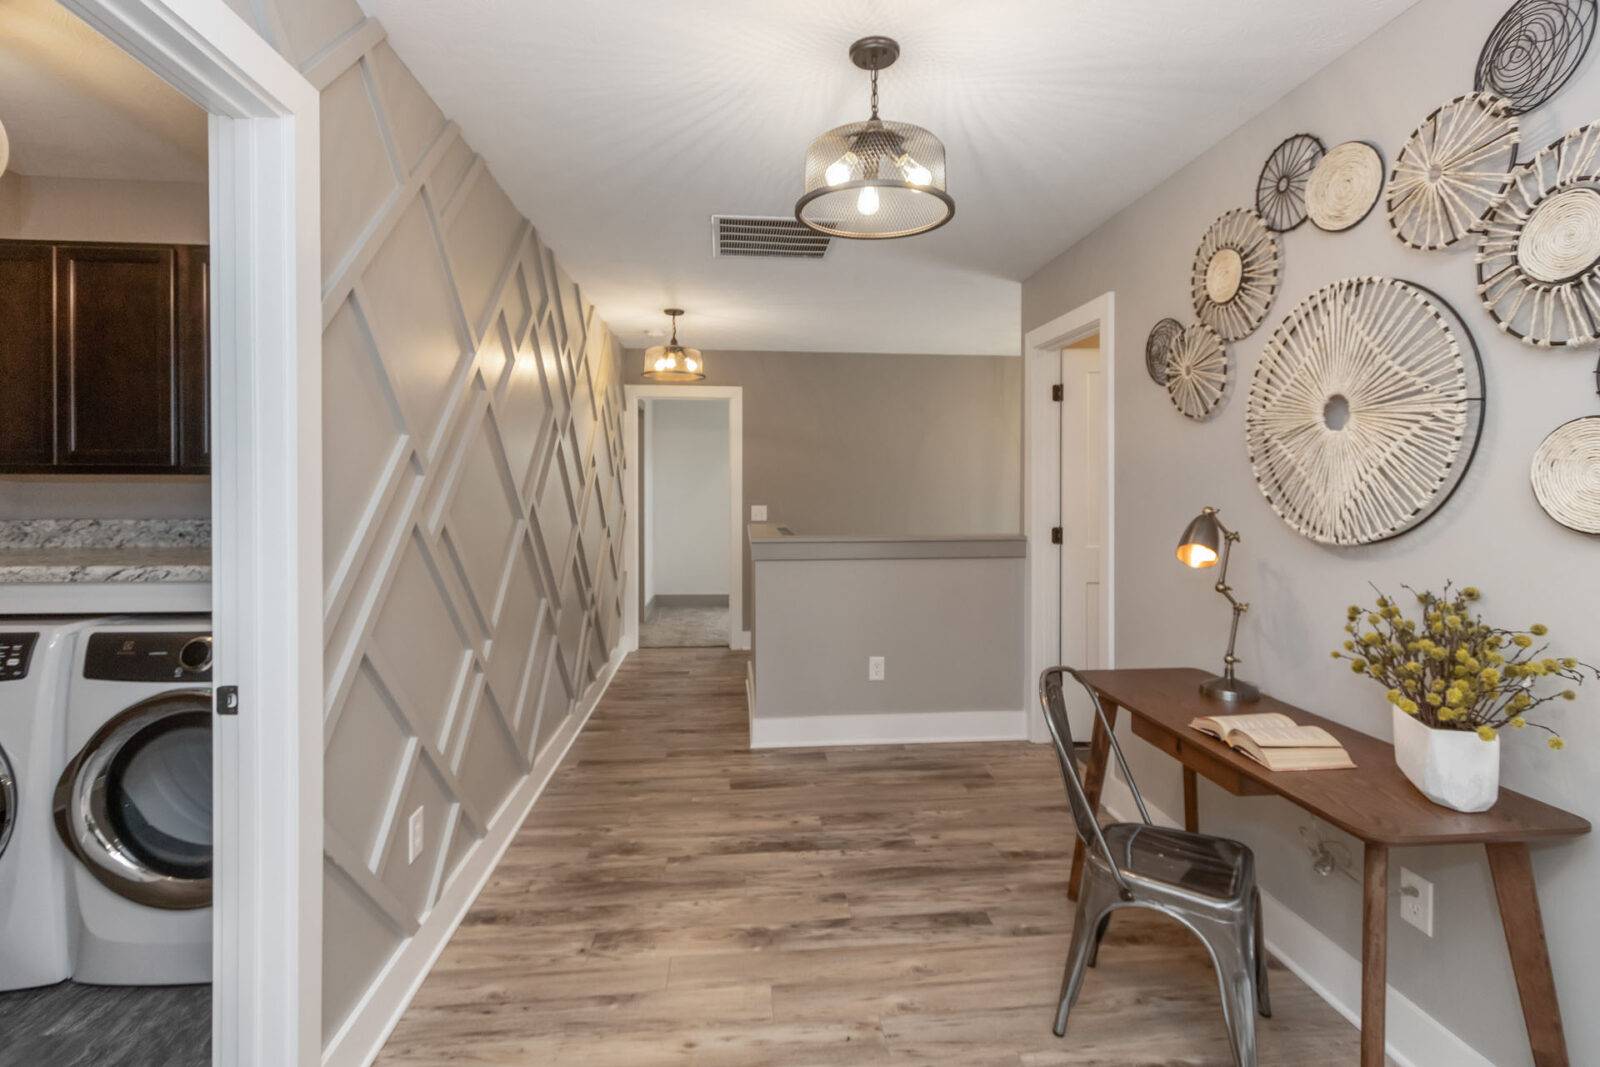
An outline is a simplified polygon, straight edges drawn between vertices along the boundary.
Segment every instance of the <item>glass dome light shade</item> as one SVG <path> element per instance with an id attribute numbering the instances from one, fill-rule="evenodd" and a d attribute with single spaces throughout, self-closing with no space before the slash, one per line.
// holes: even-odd
<path id="1" fill-rule="evenodd" d="M 647 349 L 644 356 L 643 377 L 654 381 L 679 383 L 699 381 L 705 379 L 704 360 L 700 350 L 672 344 L 664 346 L 654 346 Z"/>

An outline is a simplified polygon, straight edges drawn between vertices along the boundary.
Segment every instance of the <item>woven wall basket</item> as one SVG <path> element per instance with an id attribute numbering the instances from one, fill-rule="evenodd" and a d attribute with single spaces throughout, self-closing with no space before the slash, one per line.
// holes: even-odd
<path id="1" fill-rule="evenodd" d="M 1197 249 L 1192 270 L 1192 300 L 1198 319 L 1213 328 L 1226 343 L 1239 340 L 1250 334 L 1263 322 L 1275 296 L 1279 275 L 1279 250 L 1277 240 L 1254 210 L 1242 208 L 1225 213 L 1213 223 Z"/>
<path id="2" fill-rule="evenodd" d="M 1377 150 L 1365 142 L 1351 141 L 1337 146 L 1326 153 L 1311 174 L 1306 187 L 1306 209 L 1313 224 L 1326 231 L 1337 232 L 1351 229 L 1365 219 L 1379 199 L 1384 185 L 1384 164 Z"/>
<path id="3" fill-rule="evenodd" d="M 1170 352 L 1174 344 L 1183 334 L 1184 326 L 1177 320 L 1169 317 L 1159 320 L 1148 335 L 1145 356 L 1147 373 L 1157 385 L 1166 385 L 1167 363 Z"/>
<path id="4" fill-rule="evenodd" d="M 1208 420 L 1219 410 L 1228 390 L 1230 370 L 1226 347 L 1220 335 L 1206 323 L 1198 323 L 1188 327 L 1169 350 L 1165 384 L 1172 403 L 1186 417 L 1199 421 Z"/>
<path id="5" fill-rule="evenodd" d="M 1476 258 L 1479 297 L 1502 331 L 1538 348 L 1585 345 L 1600 338 L 1600 126 L 1599 122 L 1573 131 L 1541 151 L 1515 172 L 1508 195 L 1486 216 Z"/>
<path id="6" fill-rule="evenodd" d="M 1533 490 L 1541 506 L 1555 520 L 1572 529 L 1591 534 L 1600 534 L 1600 415 L 1571 420 L 1559 427 L 1546 438 L 1535 453 L 1531 474 Z"/>
<path id="7" fill-rule="evenodd" d="M 1256 207 L 1266 226 L 1274 232 L 1287 232 L 1300 226 L 1307 218 L 1305 196 L 1309 178 L 1325 154 L 1325 148 L 1320 139 L 1309 133 L 1294 134 L 1282 142 L 1269 155 L 1258 177 Z"/>
<path id="8" fill-rule="evenodd" d="M 1421 250 L 1438 250 L 1455 244 L 1469 234 L 1481 231 L 1484 217 L 1501 202 L 1510 186 L 1518 155 L 1519 125 L 1505 100 L 1487 92 L 1460 96 L 1432 111 L 1402 147 L 1386 190 L 1386 208 L 1393 233 L 1406 245 Z"/>
<path id="9" fill-rule="evenodd" d="M 1334 545 L 1364 545 L 1400 535 L 1424 521 L 1444 503 L 1470 465 L 1481 428 L 1483 370 L 1470 335 L 1448 304 L 1431 292 L 1409 282 L 1369 277 L 1341 280 L 1311 295 L 1289 314 L 1267 341 L 1251 384 L 1246 422 L 1247 451 L 1260 489 L 1275 512 L 1296 531 L 1315 542 Z"/>

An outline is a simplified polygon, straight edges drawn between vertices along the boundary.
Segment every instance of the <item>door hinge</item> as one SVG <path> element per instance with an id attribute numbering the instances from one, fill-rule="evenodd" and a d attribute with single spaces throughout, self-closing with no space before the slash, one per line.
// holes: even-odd
<path id="1" fill-rule="evenodd" d="M 221 686 L 216 689 L 216 714 L 221 715 L 234 716 L 238 714 L 240 701 L 238 687 L 231 685 Z"/>
<path id="2" fill-rule="evenodd" d="M 1064 402 L 1064 384 L 1054 384 L 1052 387 L 1052 400 L 1055 402 Z"/>
<path id="3" fill-rule="evenodd" d="M 1057 545 L 1062 545 L 1064 542 L 1064 531 L 1062 526 L 1056 526 L 1051 528 L 1051 543 Z"/>

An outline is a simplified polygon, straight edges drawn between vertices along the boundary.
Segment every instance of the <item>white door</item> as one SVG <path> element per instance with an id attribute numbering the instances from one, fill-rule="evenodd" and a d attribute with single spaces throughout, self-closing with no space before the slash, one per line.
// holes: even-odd
<path id="1" fill-rule="evenodd" d="M 1061 514 L 1059 629 L 1060 663 L 1081 669 L 1105 667 L 1108 611 L 1105 566 L 1108 525 L 1107 501 L 1106 398 L 1103 355 L 1097 336 L 1062 349 L 1062 397 L 1060 430 Z M 1089 740 L 1093 710 L 1078 686 L 1067 687 L 1069 713 L 1075 742 Z"/>

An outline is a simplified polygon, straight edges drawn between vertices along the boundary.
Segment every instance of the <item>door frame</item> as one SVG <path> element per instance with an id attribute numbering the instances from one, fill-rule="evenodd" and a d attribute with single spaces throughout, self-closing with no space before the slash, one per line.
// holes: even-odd
<path id="1" fill-rule="evenodd" d="M 237 714 L 214 714 L 213 1064 L 259 1067 L 320 1062 L 322 842 L 322 529 L 320 182 L 319 93 L 223 0 L 60 0 L 70 9 L 209 113 L 213 629 L 216 639 L 215 682 L 239 687 Z"/>
<path id="2" fill-rule="evenodd" d="M 1029 740 L 1047 742 L 1050 737 L 1035 697 L 1041 673 L 1059 659 L 1059 627 L 1056 616 L 1062 591 L 1050 537 L 1061 492 L 1059 461 L 1045 461 L 1044 456 L 1060 454 L 1060 425 L 1050 387 L 1061 382 L 1062 348 L 1092 333 L 1099 332 L 1106 396 L 1106 470 L 1105 501 L 1107 524 L 1103 580 L 1106 603 L 1102 618 L 1101 648 L 1105 649 L 1105 668 L 1115 665 L 1115 384 L 1114 293 L 1108 292 L 1028 332 L 1024 340 L 1023 465 L 1024 530 L 1028 541 L 1024 606 L 1025 648 L 1024 706 L 1029 709 Z"/>
<path id="3" fill-rule="evenodd" d="M 735 386 L 661 385 L 624 385 L 625 406 L 628 416 L 624 420 L 625 454 L 639 462 L 637 405 L 644 400 L 681 399 L 727 399 L 729 406 L 729 449 L 730 471 L 729 648 L 738 650 L 751 647 L 744 612 L 743 433 L 743 389 Z M 637 471 L 625 479 L 625 511 L 636 518 L 632 525 L 622 644 L 629 652 L 639 648 L 641 578 L 647 524 L 639 511 L 639 475 Z"/>

